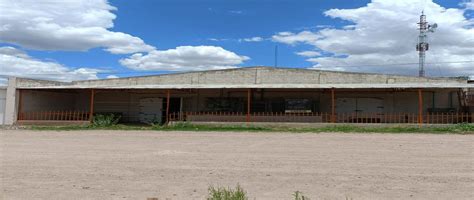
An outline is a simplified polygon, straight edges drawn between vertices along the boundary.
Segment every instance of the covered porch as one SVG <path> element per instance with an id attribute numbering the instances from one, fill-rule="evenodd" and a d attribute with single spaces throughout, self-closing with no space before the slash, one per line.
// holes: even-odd
<path id="1" fill-rule="evenodd" d="M 18 124 L 51 123 L 90 123 L 94 115 L 101 114 L 114 114 L 121 117 L 120 123 L 165 124 L 178 121 L 193 122 L 269 122 L 282 123 L 286 122 L 297 123 L 343 123 L 438 124 L 472 123 L 474 118 L 473 114 L 464 109 L 462 105 L 461 89 L 354 89 L 332 88 L 325 89 L 251 88 L 198 88 L 178 89 L 19 89 Z"/>

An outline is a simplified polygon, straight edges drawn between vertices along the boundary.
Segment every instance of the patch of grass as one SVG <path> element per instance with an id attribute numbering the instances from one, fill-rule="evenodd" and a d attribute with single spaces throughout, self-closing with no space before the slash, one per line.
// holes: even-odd
<path id="1" fill-rule="evenodd" d="M 85 130 L 151 130 L 150 126 L 137 125 L 117 124 L 116 125 L 106 126 L 83 125 L 76 125 L 56 126 L 32 126 L 26 127 L 27 129 L 34 130 L 45 130 L 43 131 L 50 130 L 64 131 Z"/>
<path id="2" fill-rule="evenodd" d="M 322 127 L 306 128 L 273 127 L 238 125 L 208 125 L 185 123 L 178 123 L 168 126 L 153 126 L 152 130 L 173 131 L 237 131 L 260 132 L 304 132 L 319 133 L 326 132 L 357 133 L 456 133 L 465 134 L 474 133 L 474 124 L 462 124 L 441 126 L 427 127 L 400 126 L 396 127 L 380 127 L 376 126 L 368 127 L 345 125 L 335 125 Z"/>
<path id="3" fill-rule="evenodd" d="M 272 131 L 273 129 L 268 127 L 246 126 L 247 125 L 238 126 L 216 125 L 203 125 L 187 123 L 175 123 L 175 124 L 167 126 L 167 125 L 162 126 L 158 125 L 152 127 L 153 130 L 174 131 L 253 131 L 251 132 L 260 131 Z"/>
<path id="4" fill-rule="evenodd" d="M 185 123 L 175 123 L 171 125 L 151 125 L 153 126 L 140 125 L 120 124 L 105 126 L 88 125 L 56 126 L 35 126 L 27 127 L 28 129 L 37 130 L 107 130 L 145 130 L 168 131 L 208 131 L 231 132 L 279 132 L 302 133 L 320 133 L 325 132 L 348 133 L 427 133 L 450 134 L 474 134 L 474 124 L 461 124 L 441 126 L 426 126 L 421 128 L 414 126 L 402 126 L 404 125 L 390 127 L 376 126 L 366 126 L 368 127 L 349 125 L 333 125 L 321 127 L 303 127 L 299 128 L 295 127 L 278 127 L 262 126 L 240 125 L 209 125 Z"/>
<path id="5" fill-rule="evenodd" d="M 121 117 L 122 116 L 117 116 L 114 114 L 98 114 L 93 116 L 92 125 L 92 126 L 97 127 L 108 127 L 112 126 L 117 125 Z"/>
<path id="6" fill-rule="evenodd" d="M 235 189 L 220 187 L 214 188 L 216 187 L 210 186 L 208 189 L 209 193 L 207 199 L 208 200 L 248 200 L 248 199 L 246 192 L 239 186 L 241 185 L 237 185 Z"/>

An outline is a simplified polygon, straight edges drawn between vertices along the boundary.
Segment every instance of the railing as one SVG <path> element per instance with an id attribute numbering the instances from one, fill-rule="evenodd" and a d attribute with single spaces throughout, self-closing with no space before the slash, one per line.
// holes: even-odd
<path id="1" fill-rule="evenodd" d="M 27 112 L 23 112 L 19 113 L 18 118 L 18 120 L 27 120 L 48 121 L 88 121 L 89 119 L 89 112 L 85 111 L 76 111 L 70 110 L 72 111 L 43 111 Z"/>
<path id="2" fill-rule="evenodd" d="M 240 112 L 179 112 L 169 114 L 169 121 L 211 122 L 245 122 L 248 120 L 251 122 L 288 122 L 311 123 L 393 123 L 403 123 L 414 124 L 419 123 L 419 115 L 416 113 L 338 113 L 333 116 L 331 113 L 324 112 L 300 113 L 264 112 L 251 113 L 248 117 L 246 113 Z M 474 114 L 462 113 L 427 113 L 422 115 L 421 122 L 428 124 L 446 124 L 469 123 L 473 123 L 474 119 Z"/>

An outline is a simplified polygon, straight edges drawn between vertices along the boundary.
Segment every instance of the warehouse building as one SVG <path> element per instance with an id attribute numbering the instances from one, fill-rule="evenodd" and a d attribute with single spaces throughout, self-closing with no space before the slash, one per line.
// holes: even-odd
<path id="1" fill-rule="evenodd" d="M 285 122 L 318 123 L 421 123 L 428 124 L 474 122 L 474 84 L 468 83 L 468 78 L 436 78 L 314 70 L 290 68 L 248 67 L 242 68 L 180 73 L 137 77 L 66 82 L 62 82 L 16 78 L 9 79 L 6 97 L 5 124 L 63 123 L 88 123 L 94 115 L 111 113 L 121 116 L 122 123 L 165 123 L 173 121 L 204 122 Z"/>

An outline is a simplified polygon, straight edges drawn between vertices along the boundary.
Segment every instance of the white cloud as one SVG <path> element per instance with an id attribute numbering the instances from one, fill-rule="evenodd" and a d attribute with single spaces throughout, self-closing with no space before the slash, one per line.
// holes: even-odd
<path id="1" fill-rule="evenodd" d="M 314 51 L 302 51 L 300 52 L 296 52 L 296 54 L 304 57 L 313 57 L 320 56 L 321 54 L 320 52 Z"/>
<path id="2" fill-rule="evenodd" d="M 469 0 L 471 1 L 463 1 L 460 5 L 465 7 L 466 9 L 470 10 L 474 10 L 474 0 Z"/>
<path id="3" fill-rule="evenodd" d="M 118 76 L 114 75 L 109 75 L 105 77 L 108 79 L 120 78 Z"/>
<path id="4" fill-rule="evenodd" d="M 312 45 L 321 50 L 332 53 L 338 56 L 312 58 L 307 60 L 314 63 L 316 68 L 333 69 L 337 68 L 349 71 L 358 71 L 417 75 L 418 65 L 418 55 L 415 49 L 418 33 L 417 24 L 421 10 L 425 10 L 428 22 L 438 24 L 438 30 L 434 33 L 429 35 L 430 48 L 427 54 L 427 63 L 445 63 L 443 64 L 428 64 L 426 70 L 428 75 L 440 75 L 463 76 L 474 73 L 474 63 L 448 63 L 446 62 L 472 61 L 474 53 L 474 20 L 464 17 L 465 9 L 445 8 L 429 0 L 424 1 L 414 0 L 375 0 L 363 7 L 352 9 L 333 9 L 326 11 L 324 15 L 354 23 L 342 28 L 328 28 L 315 32 L 304 31 L 299 33 L 285 32 L 273 36 L 274 41 L 290 44 L 304 43 Z M 397 63 L 416 63 L 411 65 L 386 65 Z"/>
<path id="5" fill-rule="evenodd" d="M 250 37 L 252 38 L 247 38 L 239 39 L 239 42 L 260 42 L 264 40 L 264 38 L 260 37 Z"/>
<path id="6" fill-rule="evenodd" d="M 67 81 L 89 79 L 97 79 L 97 73 L 100 71 L 96 69 L 86 68 L 71 69 L 55 62 L 41 60 L 33 58 L 26 54 L 26 52 L 20 50 L 13 47 L 7 47 L 0 47 L 0 75 L 5 76 L 13 76 L 33 78 L 45 79 L 61 81 Z"/>
<path id="7" fill-rule="evenodd" d="M 135 70 L 155 70 L 178 71 L 201 70 L 231 68 L 234 67 L 249 59 L 248 57 L 238 55 L 233 52 L 224 49 L 220 47 L 212 46 L 180 46 L 174 49 L 162 50 L 156 50 L 152 51 L 147 54 L 136 53 L 125 59 L 121 59 L 120 62 L 122 65 Z"/>
<path id="8" fill-rule="evenodd" d="M 152 46 L 145 44 L 143 40 L 125 33 L 107 30 L 113 27 L 113 20 L 117 17 L 111 12 L 117 9 L 104 0 L 50 0 L 46 1 L 28 0 L 0 0 L 0 42 L 15 44 L 26 48 L 40 50 L 57 50 L 84 51 L 92 48 L 101 47 L 112 53 L 121 54 L 150 51 L 154 49 Z"/>
<path id="9" fill-rule="evenodd" d="M 229 39 L 221 38 L 210 38 L 207 40 L 217 42 L 223 41 L 227 41 Z"/>
<path id="10" fill-rule="evenodd" d="M 295 33 L 297 34 L 290 32 L 280 32 L 276 35 L 272 36 L 272 40 L 278 42 L 293 45 L 300 43 L 305 43 L 312 44 L 320 38 L 320 36 L 319 35 L 309 31 L 301 31 L 303 32 Z"/>

